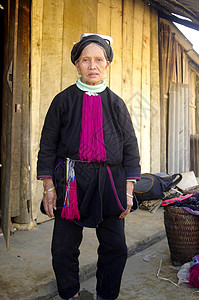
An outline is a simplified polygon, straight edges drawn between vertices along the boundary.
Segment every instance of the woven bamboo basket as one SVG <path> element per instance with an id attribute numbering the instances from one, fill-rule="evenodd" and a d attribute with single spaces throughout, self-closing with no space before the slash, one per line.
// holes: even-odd
<path id="1" fill-rule="evenodd" d="M 199 216 L 193 215 L 179 207 L 168 206 L 164 208 L 164 221 L 168 243 L 171 255 L 171 260 L 174 265 L 177 266 L 181 265 L 192 260 L 195 255 L 199 254 Z"/>

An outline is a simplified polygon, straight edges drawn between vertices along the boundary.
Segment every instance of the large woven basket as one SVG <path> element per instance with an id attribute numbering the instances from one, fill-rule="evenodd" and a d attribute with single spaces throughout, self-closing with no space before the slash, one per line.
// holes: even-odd
<path id="1" fill-rule="evenodd" d="M 164 221 L 171 257 L 172 262 L 176 267 L 192 260 L 193 257 L 197 254 L 199 254 L 199 216 L 193 215 L 186 211 L 180 207 L 168 206 L 164 208 Z"/>

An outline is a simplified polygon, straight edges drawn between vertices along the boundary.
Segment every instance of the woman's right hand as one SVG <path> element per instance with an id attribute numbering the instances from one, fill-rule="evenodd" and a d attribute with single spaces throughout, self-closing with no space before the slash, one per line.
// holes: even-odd
<path id="1" fill-rule="evenodd" d="M 56 210 L 56 203 L 57 197 L 56 190 L 51 188 L 55 187 L 54 186 L 53 179 L 51 178 L 46 178 L 42 180 L 44 181 L 43 182 L 44 192 L 47 192 L 43 194 L 43 203 L 46 214 L 50 217 L 54 217 L 54 214 L 53 209 Z M 51 189 L 53 190 L 50 190 Z M 51 191 L 48 191 L 49 190 Z"/>

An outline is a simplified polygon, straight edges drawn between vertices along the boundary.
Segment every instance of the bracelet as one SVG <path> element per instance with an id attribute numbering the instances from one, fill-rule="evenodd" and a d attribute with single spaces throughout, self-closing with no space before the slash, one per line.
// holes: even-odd
<path id="1" fill-rule="evenodd" d="M 125 194 L 131 198 L 134 198 L 133 195 L 132 195 L 128 193 Z"/>
<path id="2" fill-rule="evenodd" d="M 55 187 L 53 187 L 47 190 L 48 191 L 43 191 L 43 194 L 47 194 L 46 193 L 51 191 L 55 189 Z"/>

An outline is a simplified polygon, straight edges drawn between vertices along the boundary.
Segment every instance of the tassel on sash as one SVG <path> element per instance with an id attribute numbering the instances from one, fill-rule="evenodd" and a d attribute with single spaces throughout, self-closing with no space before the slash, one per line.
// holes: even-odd
<path id="1" fill-rule="evenodd" d="M 98 162 L 106 160 L 106 152 L 104 143 L 103 128 L 103 121 L 102 104 L 100 95 L 93 93 L 88 92 L 83 94 L 83 100 L 82 115 L 81 126 L 80 143 L 79 154 L 80 160 L 89 162 L 94 161 L 98 161 Z"/>
<path id="2" fill-rule="evenodd" d="M 80 214 L 79 214 L 77 198 L 77 187 L 75 174 L 74 167 L 75 162 L 71 160 L 69 160 L 68 167 L 68 178 L 66 186 L 65 194 L 65 198 L 63 208 L 61 213 L 61 217 L 67 219 L 67 220 L 80 219 Z"/>

